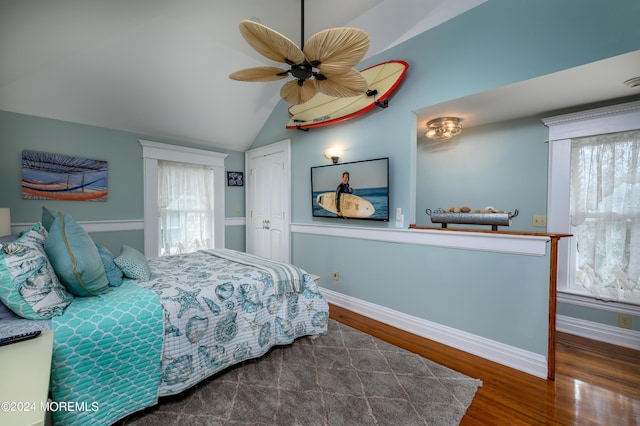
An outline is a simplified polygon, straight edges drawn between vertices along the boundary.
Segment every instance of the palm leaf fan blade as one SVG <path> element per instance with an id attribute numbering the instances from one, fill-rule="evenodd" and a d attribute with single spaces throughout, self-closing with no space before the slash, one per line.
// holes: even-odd
<path id="1" fill-rule="evenodd" d="M 250 20 L 244 20 L 240 22 L 240 32 L 250 46 L 264 56 L 274 61 L 284 63 L 292 62 L 297 64 L 303 62 L 304 55 L 298 46 L 285 36 L 263 25 Z"/>
<path id="2" fill-rule="evenodd" d="M 291 104 L 296 105 L 309 101 L 317 92 L 316 85 L 317 81 L 312 80 L 292 80 L 282 86 L 280 93 L 281 98 Z M 302 84 L 298 83 L 301 81 Z"/>
<path id="3" fill-rule="evenodd" d="M 315 83 L 317 91 L 326 95 L 334 97 L 350 97 L 363 95 L 368 90 L 368 83 L 361 73 L 353 68 L 346 72 L 334 75 L 327 75 L 325 80 L 315 80 Z"/>
<path id="4" fill-rule="evenodd" d="M 335 74 L 348 71 L 361 61 L 369 47 L 370 42 L 368 34 L 360 29 L 352 28 L 334 28 L 319 32 L 311 37 L 307 42 L 304 48 L 304 55 L 309 63 L 319 62 L 318 68 L 321 73 L 328 73 Z"/>
<path id="5" fill-rule="evenodd" d="M 229 75 L 229 78 L 240 81 L 265 82 L 273 81 L 286 78 L 288 74 L 286 70 L 280 68 L 264 66 L 265 67 L 259 67 L 249 68 L 237 71 Z"/>

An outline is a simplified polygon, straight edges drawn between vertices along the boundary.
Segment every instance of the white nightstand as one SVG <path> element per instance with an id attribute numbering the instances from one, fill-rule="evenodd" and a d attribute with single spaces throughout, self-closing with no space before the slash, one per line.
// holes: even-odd
<path id="1" fill-rule="evenodd" d="M 49 383 L 53 342 L 53 330 L 47 330 L 37 337 L 32 339 L 0 347 L 0 405 L 0 424 L 5 426 L 45 425 L 46 406 Z"/>

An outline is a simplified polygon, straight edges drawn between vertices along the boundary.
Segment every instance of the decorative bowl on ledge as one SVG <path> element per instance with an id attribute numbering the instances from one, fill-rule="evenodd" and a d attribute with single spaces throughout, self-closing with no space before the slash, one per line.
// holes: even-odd
<path id="1" fill-rule="evenodd" d="M 449 224 L 488 225 L 490 225 L 493 231 L 497 231 L 499 226 L 510 226 L 512 219 L 518 215 L 517 208 L 513 213 L 500 210 L 496 210 L 490 207 L 480 210 L 472 210 L 467 207 L 462 207 L 458 208 L 453 208 L 445 210 L 436 208 L 433 212 L 431 209 L 426 209 L 426 214 L 429 215 L 432 223 L 440 223 L 444 229 Z"/>

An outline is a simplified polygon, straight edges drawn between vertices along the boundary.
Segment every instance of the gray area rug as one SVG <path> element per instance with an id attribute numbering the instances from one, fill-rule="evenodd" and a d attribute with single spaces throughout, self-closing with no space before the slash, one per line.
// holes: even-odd
<path id="1" fill-rule="evenodd" d="M 275 347 L 260 359 L 247 361 L 225 371 L 176 396 L 162 398 L 158 405 L 130 416 L 117 423 L 122 426 L 171 425 L 350 425 L 458 425 L 482 382 L 471 378 L 330 319 L 328 335 L 315 338 L 307 337 L 296 340 L 292 345 Z"/>

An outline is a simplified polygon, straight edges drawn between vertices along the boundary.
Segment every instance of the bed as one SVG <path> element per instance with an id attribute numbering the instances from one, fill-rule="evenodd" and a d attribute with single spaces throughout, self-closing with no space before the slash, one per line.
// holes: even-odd
<path id="1" fill-rule="evenodd" d="M 138 251 L 124 246 L 120 256 L 109 256 L 106 250 L 96 244 L 105 276 L 120 273 L 120 281 L 109 276 L 106 289 L 102 279 L 85 286 L 87 291 L 101 290 L 96 294 L 81 296 L 70 294 L 72 286 L 51 284 L 52 290 L 36 303 L 23 303 L 16 309 L 16 291 L 0 290 L 0 300 L 21 318 L 27 318 L 40 329 L 53 328 L 54 343 L 50 389 L 51 399 L 57 403 L 66 403 L 67 409 L 53 411 L 54 424 L 110 424 L 134 412 L 157 403 L 158 397 L 176 394 L 236 363 L 261 356 L 275 345 L 285 345 L 302 336 L 327 334 L 328 306 L 309 274 L 297 267 L 231 250 L 207 250 L 146 260 Z M 20 246 L 35 249 L 54 238 L 57 229 L 52 221 L 47 232 L 44 225 L 38 223 L 12 244 L 0 244 L 0 275 L 5 287 L 7 275 L 14 276 L 14 290 L 19 287 L 24 301 L 34 302 L 28 291 L 53 269 L 61 282 L 54 254 L 43 249 L 46 261 L 41 260 L 36 278 L 19 281 L 17 272 L 2 275 L 3 267 L 10 272 L 12 263 L 11 253 Z M 74 224 L 69 220 L 64 226 L 67 244 L 76 238 L 69 234 Z M 91 281 L 91 274 L 87 274 L 83 286 Z M 68 219 L 61 213 L 58 219 Z M 76 250 L 77 258 L 84 254 Z"/>

